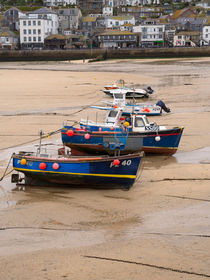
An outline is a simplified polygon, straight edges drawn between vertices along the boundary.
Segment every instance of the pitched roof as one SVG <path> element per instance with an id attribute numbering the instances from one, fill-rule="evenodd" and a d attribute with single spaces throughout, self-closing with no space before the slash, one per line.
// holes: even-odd
<path id="1" fill-rule="evenodd" d="M 99 35 L 137 35 L 135 33 L 128 31 L 113 30 L 108 30 L 104 32 Z"/>
<path id="2" fill-rule="evenodd" d="M 58 14 L 50 9 L 43 7 L 41 8 L 36 10 L 32 12 L 28 12 L 31 14 Z"/>
<path id="3" fill-rule="evenodd" d="M 86 16 L 88 17 L 83 17 L 82 21 L 85 22 L 95 22 L 97 18 L 95 17 L 90 17 Z"/>
<path id="4" fill-rule="evenodd" d="M 53 34 L 49 35 L 46 39 L 49 40 L 56 39 L 61 40 L 64 39 L 62 40 L 66 39 L 66 36 L 61 34 Z"/>
<path id="5" fill-rule="evenodd" d="M 14 32 L 7 30 L 9 31 L 5 31 L 0 33 L 0 37 L 14 37 L 12 38 L 17 37 L 18 37 Z"/>
<path id="6" fill-rule="evenodd" d="M 133 16 L 111 16 L 110 19 L 117 20 L 129 20 L 133 19 Z"/>

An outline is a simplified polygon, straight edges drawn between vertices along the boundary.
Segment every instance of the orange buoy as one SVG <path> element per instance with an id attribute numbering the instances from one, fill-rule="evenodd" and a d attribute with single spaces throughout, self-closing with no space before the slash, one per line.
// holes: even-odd
<path id="1" fill-rule="evenodd" d="M 26 159 L 21 159 L 21 165 L 26 165 Z"/>

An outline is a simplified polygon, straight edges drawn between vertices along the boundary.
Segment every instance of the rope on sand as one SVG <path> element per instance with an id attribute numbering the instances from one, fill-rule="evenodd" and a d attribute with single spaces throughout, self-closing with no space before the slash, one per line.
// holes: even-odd
<path id="1" fill-rule="evenodd" d="M 194 272 L 182 270 L 168 267 L 161 266 L 150 264 L 138 262 L 126 260 L 119 259 L 113 258 L 100 257 L 96 256 L 91 256 L 85 255 L 82 257 L 88 258 L 104 260 L 108 261 L 119 262 L 131 264 L 133 264 L 145 266 L 158 269 L 170 271 L 179 273 L 186 274 L 194 275 L 203 277 L 210 278 L 210 275 L 208 274 Z"/>

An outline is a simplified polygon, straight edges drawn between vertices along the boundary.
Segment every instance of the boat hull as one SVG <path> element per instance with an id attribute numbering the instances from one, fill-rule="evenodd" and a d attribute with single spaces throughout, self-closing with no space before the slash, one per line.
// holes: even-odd
<path id="1" fill-rule="evenodd" d="M 184 128 L 180 127 L 176 127 L 176 128 L 164 130 L 156 132 L 151 131 L 141 132 L 129 132 L 127 138 L 127 142 L 133 145 L 129 146 L 132 150 L 132 152 L 140 151 L 139 148 L 146 153 L 149 154 L 172 155 L 177 151 L 182 134 Z M 102 132 L 96 131 L 88 132 L 90 135 L 90 139 L 86 140 L 84 136 L 85 131 L 77 131 L 71 138 L 67 134 L 68 129 L 72 129 L 69 127 L 64 127 L 62 130 L 62 140 L 65 145 L 71 148 L 73 154 L 76 154 L 78 152 L 81 154 L 96 153 L 101 154 L 110 152 L 110 150 L 105 147 L 104 143 L 109 141 L 105 141 L 106 137 L 109 133 L 109 138 L 114 142 L 115 134 L 117 132 L 106 131 Z M 121 151 L 126 153 L 128 149 L 128 146 L 126 150 Z M 135 144 L 135 143 L 139 144 L 140 141 L 141 147 Z"/>
<path id="2" fill-rule="evenodd" d="M 48 186 L 71 187 L 105 188 L 122 188 L 129 189 L 135 182 L 141 163 L 143 156 L 142 152 L 141 154 L 130 155 L 114 157 L 83 157 L 71 157 L 71 159 L 53 159 L 33 157 L 29 157 L 25 155 L 13 155 L 13 169 L 24 174 L 25 176 L 25 184 L 35 186 Z M 40 164 L 42 163 L 46 164 L 46 168 L 44 170 L 40 169 Z M 55 170 L 53 167 L 54 162 L 59 165 L 59 169 Z M 119 165 L 114 165 L 114 159 L 119 159 Z M 23 164 L 22 158 L 27 162 Z"/>

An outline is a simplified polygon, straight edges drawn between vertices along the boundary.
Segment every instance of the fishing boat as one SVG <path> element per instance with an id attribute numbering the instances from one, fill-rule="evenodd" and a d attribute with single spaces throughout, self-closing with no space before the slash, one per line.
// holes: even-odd
<path id="1" fill-rule="evenodd" d="M 64 124 L 61 131 L 61 135 L 63 144 L 71 148 L 72 155 L 94 153 L 98 154 L 109 153 L 116 149 L 122 150 L 121 153 L 126 153 L 128 150 L 134 152 L 140 151 L 139 148 L 147 153 L 152 154 L 172 155 L 177 151 L 183 131 L 184 127 L 176 127 L 168 128 L 164 126 L 160 126 L 155 123 L 156 122 L 150 123 L 145 115 L 137 115 L 133 114 L 128 117 L 122 117 L 122 110 L 114 109 L 107 112 L 106 118 L 104 123 L 95 122 L 88 120 L 80 120 L 80 128 L 76 128 L 74 125 L 70 125 L 68 121 Z M 126 146 L 128 142 L 130 146 Z M 122 149 L 120 148 L 122 144 Z"/>
<path id="2" fill-rule="evenodd" d="M 126 102 L 126 95 L 123 91 L 120 91 L 113 93 L 113 100 L 111 101 L 101 101 L 107 104 L 107 106 L 91 106 L 91 108 L 93 108 L 101 110 L 112 110 L 113 108 L 117 108 L 122 109 L 122 116 L 127 116 L 133 113 L 138 115 L 157 116 L 161 115 L 163 111 L 167 113 L 171 111 L 165 104 L 162 100 L 159 100 L 156 104 L 142 103 L 136 103 L 134 98 L 133 102 Z"/>
<path id="3" fill-rule="evenodd" d="M 139 172 L 143 156 L 143 153 L 130 154 L 114 156 L 85 156 L 75 157 L 63 152 L 56 156 L 48 153 L 20 152 L 12 155 L 13 163 L 13 169 L 19 173 L 12 174 L 12 182 L 19 185 L 36 186 L 78 187 L 99 188 L 117 188 L 128 189 L 132 186 L 139 176 Z"/>
<path id="4" fill-rule="evenodd" d="M 150 94 L 151 94 L 155 91 L 150 87 L 152 86 L 148 86 L 144 89 L 136 88 L 133 86 L 125 86 L 125 81 L 122 79 L 111 85 L 105 85 L 104 88 L 103 92 L 107 94 L 108 96 L 112 96 L 116 93 L 123 92 L 126 96 L 128 98 L 148 98 Z"/>

